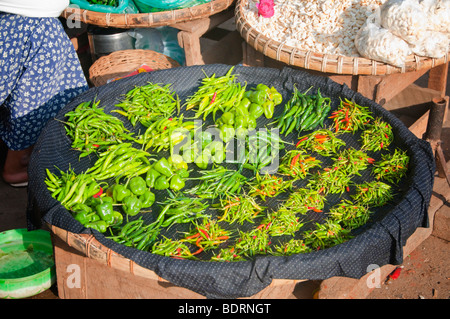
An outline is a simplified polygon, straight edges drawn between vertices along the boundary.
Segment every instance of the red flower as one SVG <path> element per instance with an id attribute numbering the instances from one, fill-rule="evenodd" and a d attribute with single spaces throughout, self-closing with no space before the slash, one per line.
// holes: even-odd
<path id="1" fill-rule="evenodd" d="M 273 0 L 260 0 L 260 2 L 256 4 L 256 5 L 258 9 L 258 14 L 263 17 L 265 18 L 269 18 L 273 16 L 274 14 L 274 4 Z"/>

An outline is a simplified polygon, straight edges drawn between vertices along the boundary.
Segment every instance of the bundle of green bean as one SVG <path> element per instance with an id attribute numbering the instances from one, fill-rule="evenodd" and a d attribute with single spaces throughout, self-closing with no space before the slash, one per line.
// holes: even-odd
<path id="1" fill-rule="evenodd" d="M 311 95 L 304 93 L 300 93 L 294 85 L 294 91 L 292 97 L 285 105 L 283 113 L 277 117 L 275 122 L 281 133 L 287 135 L 295 129 L 298 132 L 311 130 L 315 129 L 318 125 L 322 126 L 325 118 L 331 109 L 331 98 L 322 96 L 319 88 L 316 95 Z"/>
<path id="2" fill-rule="evenodd" d="M 116 110 L 112 111 L 120 114 L 126 117 L 134 127 L 139 121 L 143 126 L 147 127 L 157 120 L 163 118 L 169 118 L 174 115 L 175 110 L 178 114 L 180 110 L 180 101 L 177 95 L 171 89 L 171 85 L 169 84 L 162 86 L 160 84 L 148 83 L 147 85 L 137 86 L 125 94 L 124 100 L 115 106 L 122 108 L 122 110 Z"/>
<path id="3" fill-rule="evenodd" d="M 88 0 L 89 3 L 93 4 L 97 4 L 110 6 L 117 7 L 119 2 L 118 0 Z"/>
<path id="4" fill-rule="evenodd" d="M 81 151 L 80 157 L 84 157 L 95 151 L 102 151 L 111 145 L 121 143 L 127 140 L 132 140 L 133 136 L 124 126 L 123 122 L 119 119 L 112 115 L 105 113 L 103 109 L 98 107 L 100 101 L 94 102 L 88 101 L 80 104 L 72 111 L 66 113 L 67 121 L 64 122 L 67 135 L 72 139 L 72 148 Z"/>
<path id="5" fill-rule="evenodd" d="M 236 75 L 232 74 L 233 68 L 232 66 L 229 71 L 223 76 L 216 78 L 214 73 L 211 77 L 206 77 L 202 79 L 202 84 L 192 96 L 188 97 L 185 104 L 187 111 L 196 108 L 196 112 L 195 117 L 197 118 L 202 116 L 204 121 L 208 115 L 212 113 L 215 122 L 216 111 L 228 112 L 240 103 L 244 95 L 247 86 L 235 82 Z"/>

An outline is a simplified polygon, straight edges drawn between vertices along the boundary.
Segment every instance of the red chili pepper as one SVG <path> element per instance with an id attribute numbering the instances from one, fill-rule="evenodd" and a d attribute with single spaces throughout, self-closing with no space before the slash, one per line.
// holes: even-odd
<path id="1" fill-rule="evenodd" d="M 93 195 L 94 198 L 96 198 L 100 197 L 103 193 L 103 189 L 101 186 L 99 192 Z"/>
<path id="2" fill-rule="evenodd" d="M 402 268 L 399 267 L 395 269 L 389 276 L 389 278 L 393 280 L 397 279 L 400 275 Z"/>
<path id="3" fill-rule="evenodd" d="M 296 147 L 298 147 L 300 143 L 308 139 L 307 135 L 306 137 L 303 138 L 299 140 L 297 144 L 296 143 Z"/>
<path id="4" fill-rule="evenodd" d="M 214 92 L 213 96 L 211 100 L 210 104 L 214 103 L 217 95 L 217 92 Z"/>
<path id="5" fill-rule="evenodd" d="M 93 146 L 98 148 L 100 145 L 96 144 L 93 144 Z"/>
<path id="6" fill-rule="evenodd" d="M 300 155 L 301 154 L 298 154 L 294 156 L 292 160 L 290 165 L 290 169 L 292 169 L 295 165 L 296 164 L 298 159 Z"/>

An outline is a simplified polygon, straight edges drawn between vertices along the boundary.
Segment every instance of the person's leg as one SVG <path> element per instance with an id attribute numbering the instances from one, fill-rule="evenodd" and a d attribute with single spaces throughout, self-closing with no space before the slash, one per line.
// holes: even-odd
<path id="1" fill-rule="evenodd" d="M 28 181 L 27 167 L 31 151 L 45 125 L 68 103 L 79 94 L 88 89 L 87 83 L 77 55 L 72 44 L 59 21 L 55 18 L 32 18 L 0 13 L 0 32 L 2 36 L 0 48 L 0 54 L 3 58 L 0 62 L 0 137 L 9 149 L 3 171 L 3 177 L 6 182 L 15 184 Z"/>
<path id="2" fill-rule="evenodd" d="M 12 150 L 8 150 L 3 169 L 2 175 L 5 182 L 17 187 L 26 186 L 28 179 L 28 174 L 27 169 L 33 146 L 31 146 L 23 150 L 18 150 L 16 151 Z"/>

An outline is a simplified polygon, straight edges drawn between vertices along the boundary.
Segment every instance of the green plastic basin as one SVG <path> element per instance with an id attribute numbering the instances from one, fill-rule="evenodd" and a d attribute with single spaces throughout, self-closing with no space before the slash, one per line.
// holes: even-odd
<path id="1" fill-rule="evenodd" d="M 55 281 L 56 275 L 53 253 L 53 248 L 49 231 L 39 230 L 29 231 L 26 229 L 14 229 L 6 231 L 0 233 L 0 298 L 26 298 L 37 294 L 51 287 Z"/>

